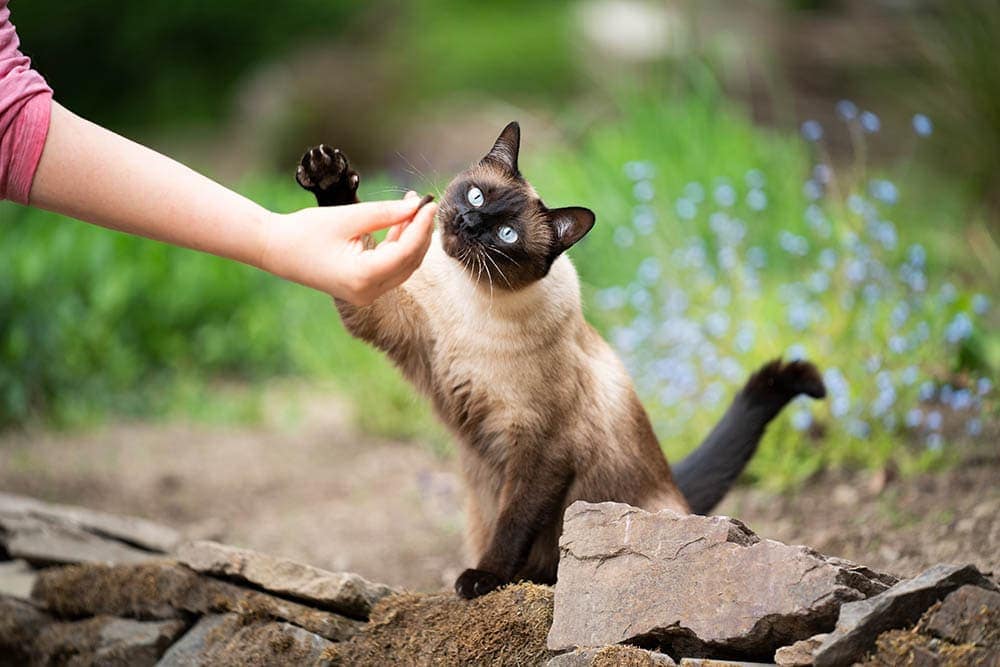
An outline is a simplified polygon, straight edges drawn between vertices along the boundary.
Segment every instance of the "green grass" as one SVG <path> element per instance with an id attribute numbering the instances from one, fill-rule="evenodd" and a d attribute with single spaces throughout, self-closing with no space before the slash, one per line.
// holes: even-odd
<path id="1" fill-rule="evenodd" d="M 346 334 L 328 297 L 231 262 L 95 228 L 54 215 L 3 204 L 0 217 L 0 427 L 40 421 L 59 426 L 77 426 L 119 416 L 161 418 L 184 415 L 207 419 L 254 420 L 261 414 L 260 392 L 250 391 L 235 399 L 213 389 L 221 378 L 258 387 L 276 377 L 301 376 L 333 380 L 355 403 L 361 427 L 378 435 L 418 439 L 447 450 L 447 440 L 425 404 L 380 354 Z M 550 205 L 586 205 L 597 211 L 598 225 L 571 253 L 584 283 L 587 316 L 609 337 L 635 315 L 594 307 L 600 289 L 633 284 L 641 260 L 656 256 L 664 267 L 663 286 L 682 285 L 691 293 L 695 320 L 707 316 L 713 288 L 728 284 L 734 297 L 725 310 L 734 323 L 748 319 L 758 326 L 757 344 L 740 359 L 748 369 L 800 342 L 821 365 L 857 373 L 866 355 L 885 346 L 890 298 L 870 310 L 871 327 L 863 331 L 852 312 L 839 313 L 829 299 L 823 303 L 834 313 L 821 336 L 806 337 L 786 326 L 780 286 L 802 278 L 816 254 L 800 259 L 782 251 L 776 240 L 780 229 L 808 236 L 802 184 L 817 156 L 799 138 L 757 129 L 712 90 L 684 97 L 623 96 L 620 104 L 593 123 L 567 115 L 566 126 L 581 128 L 560 147 L 543 153 L 532 149 L 531 127 L 526 128 L 521 168 Z M 912 174 L 900 184 L 901 200 L 891 212 L 900 232 L 900 249 L 880 258 L 890 264 L 912 243 L 922 242 L 929 251 L 927 277 L 935 285 L 946 275 L 959 282 L 959 297 L 950 308 L 918 313 L 938 332 L 957 308 L 968 308 L 971 291 L 987 291 L 992 275 L 969 259 L 961 194 L 946 184 Z M 867 439 L 848 435 L 824 405 L 814 408 L 815 418 L 829 425 L 827 436 L 816 442 L 793 428 L 787 415 L 773 426 L 749 473 L 779 486 L 794 483 L 829 465 L 879 465 L 891 459 L 919 469 L 938 464 L 944 455 L 902 443 L 913 438 L 897 429 L 877 427 Z M 693 221 L 679 219 L 673 205 L 689 182 L 701 182 L 709 199 L 719 178 L 737 185 L 741 198 L 729 213 L 746 221 L 746 246 L 764 247 L 769 259 L 756 295 L 744 289 L 736 272 L 687 272 L 673 262 L 672 253 L 694 236 L 714 249 L 707 204 Z M 980 323 L 975 336 L 961 347 L 928 347 L 914 358 L 924 376 L 946 381 L 958 372 L 986 373 L 997 368 L 998 337 Z M 695 446 L 725 406 L 693 401 L 683 413 L 658 404 L 655 392 L 642 391 L 669 455 L 676 459 Z M 615 229 L 630 224 L 636 202 L 624 165 L 638 159 L 653 165 L 657 230 L 628 249 L 614 243 Z M 256 179 L 239 189 L 272 209 L 286 211 L 310 204 L 288 177 Z M 743 201 L 743 178 L 750 168 L 765 176 L 768 208 L 755 213 Z M 860 225 L 837 200 L 823 205 L 839 237 Z M 365 192 L 384 198 L 384 181 L 367 183 Z M 914 400 L 915 386 L 900 391 L 899 403 Z M 731 352 L 732 338 L 717 342 L 719 350 Z M 728 382 L 724 388 L 730 396 L 739 382 Z"/>

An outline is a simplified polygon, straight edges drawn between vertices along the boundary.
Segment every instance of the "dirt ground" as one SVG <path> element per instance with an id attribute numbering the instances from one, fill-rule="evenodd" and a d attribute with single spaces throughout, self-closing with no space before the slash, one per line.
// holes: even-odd
<path id="1" fill-rule="evenodd" d="M 302 388 L 282 396 L 261 426 L 233 428 L 180 424 L 117 424 L 84 434 L 41 432 L 10 433 L 0 437 L 0 489 L 55 501 L 147 517 L 191 533 L 302 560 L 327 569 L 355 571 L 373 580 L 414 590 L 434 591 L 449 587 L 463 567 L 461 482 L 453 463 L 432 455 L 427 447 L 364 437 L 351 427 L 350 413 L 337 398 Z M 949 471 L 902 479 L 880 473 L 835 473 L 818 477 L 794 495 L 777 495 L 746 487 L 735 489 L 718 511 L 741 518 L 762 536 L 811 547 L 901 575 L 911 575 L 936 562 L 972 562 L 985 570 L 1000 571 L 1000 453 L 995 446 Z"/>

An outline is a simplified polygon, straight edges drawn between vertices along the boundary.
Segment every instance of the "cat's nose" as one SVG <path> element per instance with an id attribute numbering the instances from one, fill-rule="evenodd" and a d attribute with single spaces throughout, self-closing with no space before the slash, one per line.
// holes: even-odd
<path id="1" fill-rule="evenodd" d="M 462 211 L 458 217 L 458 228 L 464 231 L 470 231 L 477 227 L 480 221 L 480 217 L 477 211 Z"/>

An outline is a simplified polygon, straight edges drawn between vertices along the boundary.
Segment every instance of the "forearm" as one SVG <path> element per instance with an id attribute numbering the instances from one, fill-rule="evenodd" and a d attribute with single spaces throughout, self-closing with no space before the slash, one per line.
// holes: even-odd
<path id="1" fill-rule="evenodd" d="M 98 225 L 222 256 L 256 266 L 261 266 L 264 234 L 269 212 L 255 203 L 171 159 L 94 124 L 53 103 L 49 130 L 30 194 L 30 204 Z"/>

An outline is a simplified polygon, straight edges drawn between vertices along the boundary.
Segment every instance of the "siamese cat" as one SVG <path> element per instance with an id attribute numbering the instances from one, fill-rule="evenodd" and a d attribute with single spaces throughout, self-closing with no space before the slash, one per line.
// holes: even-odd
<path id="1" fill-rule="evenodd" d="M 434 410 L 458 441 L 460 463 L 468 489 L 467 537 L 477 564 L 460 575 L 454 586 L 461 597 L 474 598 L 514 580 L 555 583 L 563 512 L 572 501 L 618 501 L 653 511 L 666 508 L 682 513 L 708 513 L 722 498 L 753 454 L 768 422 L 800 392 L 819 399 L 826 393 L 817 369 L 811 363 L 771 361 L 753 374 L 704 443 L 671 471 L 623 363 L 582 315 L 578 277 L 565 252 L 593 228 L 595 214 L 579 206 L 548 208 L 518 169 L 520 126 L 514 121 L 503 130 L 488 154 L 449 183 L 437 214 L 438 229 L 422 264 L 405 283 L 362 308 L 339 300 L 335 302 L 345 326 L 355 336 L 382 350 L 432 403 Z M 306 152 L 295 174 L 300 186 L 314 193 L 320 206 L 355 202 L 359 177 L 341 152 L 321 145 Z"/>

